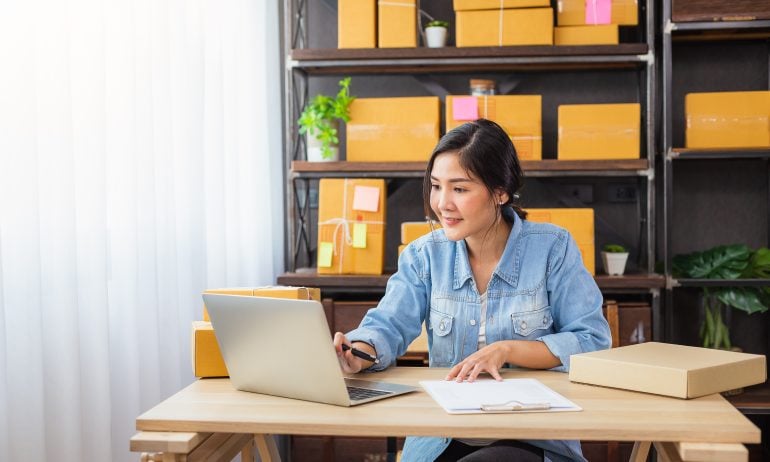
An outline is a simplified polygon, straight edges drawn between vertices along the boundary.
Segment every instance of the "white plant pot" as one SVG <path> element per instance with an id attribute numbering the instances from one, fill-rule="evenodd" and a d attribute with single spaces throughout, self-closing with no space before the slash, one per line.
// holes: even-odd
<path id="1" fill-rule="evenodd" d="M 628 257 L 628 253 L 606 252 L 602 251 L 601 255 L 605 271 L 609 275 L 620 275 L 624 274 L 626 264 Z"/>
<path id="2" fill-rule="evenodd" d="M 427 47 L 434 48 L 438 48 L 446 46 L 447 38 L 447 29 L 443 27 L 426 27 L 425 30 L 426 43 Z"/>
<path id="3" fill-rule="evenodd" d="M 307 132 L 306 138 L 307 148 L 306 150 L 307 160 L 313 162 L 334 162 L 339 160 L 339 151 L 337 146 L 331 146 L 330 148 L 332 155 L 327 158 L 323 158 L 323 153 L 322 142 L 316 138 L 317 137 Z M 337 123 L 335 126 L 339 134 L 339 124 Z"/>

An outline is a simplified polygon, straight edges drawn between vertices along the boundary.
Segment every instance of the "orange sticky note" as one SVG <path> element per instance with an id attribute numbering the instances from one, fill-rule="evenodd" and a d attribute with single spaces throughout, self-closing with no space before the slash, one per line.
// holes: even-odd
<path id="1" fill-rule="evenodd" d="M 322 242 L 319 244 L 318 255 L 318 267 L 332 267 L 333 244 L 328 242 Z"/>
<path id="2" fill-rule="evenodd" d="M 478 119 L 478 102 L 476 97 L 456 97 L 452 99 L 453 107 L 453 119 L 456 120 L 470 121 Z"/>
<path id="3" fill-rule="evenodd" d="M 355 223 L 353 229 L 353 248 L 366 248 L 366 244 L 367 226 L 365 223 Z"/>
<path id="4" fill-rule="evenodd" d="M 371 212 L 377 212 L 379 207 L 379 201 L 380 189 L 376 187 L 364 186 L 355 186 L 354 190 L 353 209 L 356 210 Z"/>

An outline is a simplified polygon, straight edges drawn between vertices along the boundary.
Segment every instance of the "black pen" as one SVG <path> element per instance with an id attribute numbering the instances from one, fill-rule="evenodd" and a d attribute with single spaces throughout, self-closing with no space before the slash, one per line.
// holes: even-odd
<path id="1" fill-rule="evenodd" d="M 345 351 L 350 350 L 353 355 L 357 357 L 374 363 L 379 365 L 379 359 L 376 358 L 365 352 L 350 346 L 346 344 L 342 344 L 342 350 Z"/>

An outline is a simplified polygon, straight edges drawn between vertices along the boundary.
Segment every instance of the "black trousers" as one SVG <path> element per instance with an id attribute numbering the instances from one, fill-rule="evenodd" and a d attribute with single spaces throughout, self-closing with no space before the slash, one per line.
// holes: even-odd
<path id="1" fill-rule="evenodd" d="M 544 459 L 544 451 L 539 448 L 523 442 L 515 440 L 500 440 L 486 446 L 471 446 L 463 443 L 453 439 L 447 448 L 436 460 L 436 462 L 494 462 L 498 461 L 503 462 L 542 462 Z"/>

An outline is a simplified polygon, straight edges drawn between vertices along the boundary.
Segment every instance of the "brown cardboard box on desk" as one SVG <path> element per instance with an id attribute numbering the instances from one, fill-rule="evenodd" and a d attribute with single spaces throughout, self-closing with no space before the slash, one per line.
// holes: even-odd
<path id="1" fill-rule="evenodd" d="M 332 179 L 324 178 L 319 181 L 318 236 L 318 274 L 358 274 L 381 275 L 383 270 L 385 238 L 385 181 L 381 179 Z"/>
<path id="2" fill-rule="evenodd" d="M 626 104 L 593 104 L 559 105 L 558 110 L 558 139 L 557 156 L 559 160 L 636 159 L 640 158 L 640 142 L 641 108 L 639 103 L 630 103 Z"/>
<path id="3" fill-rule="evenodd" d="M 417 0 L 378 0 L 378 46 L 381 48 L 412 48 L 417 47 Z"/>
<path id="4" fill-rule="evenodd" d="M 686 148 L 719 148 L 764 147 L 770 146 L 770 91 L 749 91 L 739 92 L 690 93 L 685 96 L 686 135 Z"/>
<path id="5" fill-rule="evenodd" d="M 440 102 L 438 97 L 398 97 L 394 98 L 356 98 L 350 106 L 350 120 L 346 125 L 347 144 L 346 159 L 352 162 L 426 162 L 439 139 Z"/>
<path id="6" fill-rule="evenodd" d="M 376 48 L 376 43 L 377 8 L 376 0 L 338 0 L 338 48 Z"/>
<path id="7" fill-rule="evenodd" d="M 557 0 L 557 26 L 586 25 L 586 8 L 592 7 L 592 0 Z M 636 0 L 611 0 L 610 24 L 629 25 L 633 26 L 638 24 L 638 5 Z"/>
<path id="8" fill-rule="evenodd" d="M 580 251 L 584 265 L 591 275 L 595 274 L 595 255 L 594 232 L 594 210 L 590 208 L 531 208 L 526 210 L 528 213 L 527 219 L 533 222 L 551 223 L 564 228 L 569 231 L 576 243 Z"/>
<path id="9" fill-rule="evenodd" d="M 542 95 L 463 96 L 459 95 L 447 95 L 446 100 L 446 130 L 448 131 L 466 122 L 481 117 L 494 121 L 504 129 L 511 139 L 521 160 L 542 160 Z"/>
<path id="10" fill-rule="evenodd" d="M 569 376 L 570 381 L 683 398 L 694 398 L 746 386 L 762 383 L 766 380 L 766 360 L 764 355 L 751 354 L 654 342 L 639 344 L 580 354 L 572 355 Z"/>
<path id="11" fill-rule="evenodd" d="M 608 25 L 594 25 L 572 26 L 557 26 L 554 30 L 554 45 L 610 45 L 619 43 L 619 35 L 618 26 L 613 23 Z"/>
<path id="12" fill-rule="evenodd" d="M 553 8 L 524 8 L 522 9 L 511 9 L 456 11 L 456 47 L 462 47 L 531 45 L 553 45 Z"/>

